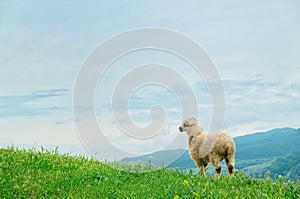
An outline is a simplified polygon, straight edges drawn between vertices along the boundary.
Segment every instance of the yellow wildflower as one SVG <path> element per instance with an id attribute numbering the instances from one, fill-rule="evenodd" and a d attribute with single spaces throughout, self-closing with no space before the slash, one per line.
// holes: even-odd
<path id="1" fill-rule="evenodd" d="M 177 194 L 176 196 L 175 194 L 174 199 L 179 199 L 180 198 Z"/>
<path id="2" fill-rule="evenodd" d="M 193 197 L 194 196 L 198 196 L 198 193 L 196 192 L 192 192 Z"/>
<path id="3" fill-rule="evenodd" d="M 184 185 L 189 185 L 189 181 L 185 180 L 183 182 Z"/>

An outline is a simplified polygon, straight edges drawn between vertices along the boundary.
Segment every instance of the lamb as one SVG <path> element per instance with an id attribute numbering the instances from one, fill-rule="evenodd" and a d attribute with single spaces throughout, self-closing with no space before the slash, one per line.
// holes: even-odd
<path id="1" fill-rule="evenodd" d="M 202 175 L 205 175 L 204 171 L 210 161 L 214 167 L 216 177 L 220 177 L 221 169 L 220 162 L 225 158 L 226 165 L 229 173 L 231 177 L 234 176 L 234 157 L 236 149 L 235 144 L 232 138 L 228 135 L 222 132 L 216 133 L 207 133 L 203 132 L 202 127 L 196 119 L 192 117 L 193 118 L 188 118 L 184 120 L 182 124 L 179 128 L 180 133 L 184 131 L 187 133 L 189 142 L 189 152 L 191 157 L 195 162 L 199 168 Z"/>

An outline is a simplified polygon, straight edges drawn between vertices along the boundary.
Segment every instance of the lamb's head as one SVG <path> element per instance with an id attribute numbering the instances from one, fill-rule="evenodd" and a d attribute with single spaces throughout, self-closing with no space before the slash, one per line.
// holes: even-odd
<path id="1" fill-rule="evenodd" d="M 185 131 L 188 135 L 189 136 L 193 136 L 198 133 L 201 133 L 202 131 L 202 127 L 197 120 L 198 119 L 196 119 L 192 117 L 184 119 L 182 124 L 183 125 L 179 126 L 179 131 L 181 132 Z"/>

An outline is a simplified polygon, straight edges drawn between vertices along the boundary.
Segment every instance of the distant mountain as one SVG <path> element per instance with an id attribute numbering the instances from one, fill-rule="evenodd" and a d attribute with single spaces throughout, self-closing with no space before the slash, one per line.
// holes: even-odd
<path id="1" fill-rule="evenodd" d="M 237 147 L 236 158 L 236 169 L 244 171 L 255 177 L 266 172 L 270 171 L 271 177 L 275 178 L 276 175 L 289 176 L 294 179 L 296 176 L 300 176 L 300 129 L 286 128 L 278 128 L 266 132 L 262 132 L 236 137 L 234 139 Z M 151 154 L 133 158 L 128 158 L 123 162 L 134 162 L 139 160 L 146 164 L 148 161 L 148 157 L 152 156 L 152 165 L 168 165 L 169 168 L 178 168 L 183 170 L 188 169 L 193 169 L 197 168 L 194 162 L 190 157 L 188 151 L 180 150 L 162 151 Z M 175 161 L 171 162 L 167 162 L 168 158 L 174 160 L 174 157 L 180 157 Z"/>
<path id="2" fill-rule="evenodd" d="M 258 159 L 273 157 L 277 157 L 287 155 L 292 152 L 300 150 L 300 129 L 286 128 L 279 129 L 275 129 L 265 132 L 257 133 L 238 137 L 234 138 L 237 146 L 237 150 L 236 155 L 237 159 L 255 159 L 260 158 Z"/>
<path id="3" fill-rule="evenodd" d="M 300 170 L 299 172 L 300 164 L 300 129 L 286 128 L 282 128 L 278 129 L 274 129 L 266 132 L 257 133 L 238 137 L 234 138 L 237 146 L 236 159 L 236 168 L 242 170 L 247 171 L 249 174 L 257 177 L 259 175 L 269 171 L 271 173 L 271 177 L 275 177 L 276 175 L 289 176 L 293 179 L 296 175 L 300 176 Z"/>

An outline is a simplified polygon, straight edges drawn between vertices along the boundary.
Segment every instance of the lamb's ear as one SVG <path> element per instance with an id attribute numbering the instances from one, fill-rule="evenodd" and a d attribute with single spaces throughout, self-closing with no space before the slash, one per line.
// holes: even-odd
<path id="1" fill-rule="evenodd" d="M 197 121 L 197 119 L 195 117 L 191 117 L 191 119 Z"/>

